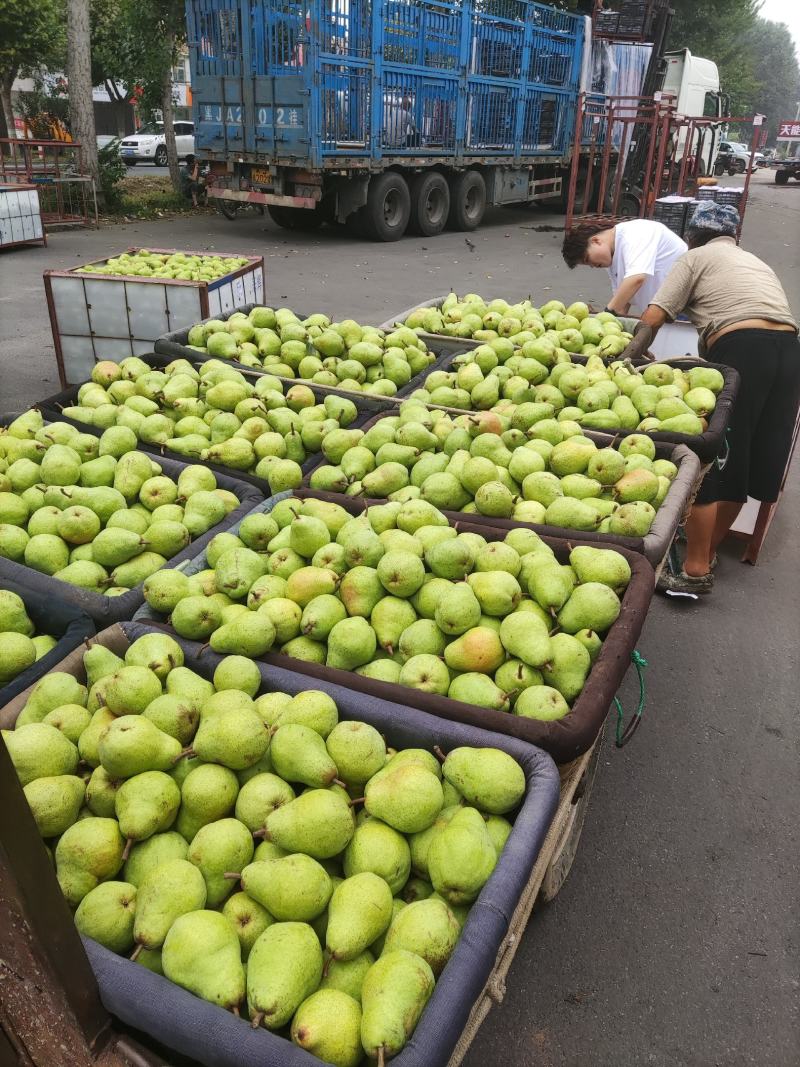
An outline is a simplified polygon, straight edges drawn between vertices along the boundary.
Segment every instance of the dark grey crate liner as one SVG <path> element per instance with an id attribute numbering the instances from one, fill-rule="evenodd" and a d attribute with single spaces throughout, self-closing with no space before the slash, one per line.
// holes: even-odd
<path id="1" fill-rule="evenodd" d="M 436 360 L 415 376 L 394 395 L 398 397 L 406 396 L 421 385 L 425 377 L 435 369 L 439 369 L 458 352 L 475 345 L 463 345 L 460 341 L 454 346 L 452 338 L 444 338 L 427 333 L 424 338 L 428 348 L 437 356 Z M 169 356 L 169 359 L 184 358 L 196 365 L 207 361 L 210 357 L 188 346 L 189 328 L 165 334 L 154 342 L 155 353 Z M 330 393 L 346 396 L 352 399 L 365 395 L 359 392 L 339 389 L 331 386 L 316 386 L 324 394 Z M 229 364 L 239 370 L 267 374 L 271 373 L 268 368 L 251 368 L 230 359 Z M 235 312 L 248 314 L 253 307 L 262 305 L 247 304 L 227 314 L 213 317 L 224 321 Z M 302 379 L 294 378 L 284 378 L 280 380 L 297 384 L 313 384 Z"/>
<path id="2" fill-rule="evenodd" d="M 437 982 L 431 998 L 408 1045 L 393 1061 L 400 1067 L 445 1067 L 467 1022 L 471 1010 L 493 970 L 497 957 L 558 805 L 560 783 L 557 768 L 544 752 L 519 740 L 455 722 L 444 722 L 426 713 L 332 685 L 320 684 L 337 702 L 341 719 L 360 719 L 376 727 L 391 744 L 401 747 L 440 747 L 445 751 L 464 745 L 499 748 L 514 757 L 525 771 L 527 793 L 497 866 L 471 910 L 454 953 Z M 139 965 L 114 954 L 90 939 L 83 939 L 105 1008 L 129 1026 L 204 1067 L 321 1067 L 320 1060 L 266 1030 L 252 1030 L 247 1021 L 206 1002 Z M 261 665 L 263 687 L 295 693 L 308 689 L 307 677 Z M 126 622 L 99 635 L 99 640 L 118 649 L 148 631 L 148 627 Z M 221 657 L 183 641 L 188 666 L 210 678 Z M 72 663 L 72 672 L 81 677 L 81 665 Z"/>
<path id="3" fill-rule="evenodd" d="M 578 536 L 583 541 L 597 542 L 613 547 L 624 547 L 644 555 L 655 566 L 663 560 L 668 551 L 678 527 L 699 483 L 701 467 L 698 457 L 684 445 L 672 446 L 659 441 L 655 446 L 656 457 L 671 460 L 678 468 L 678 472 L 660 508 L 648 534 L 643 537 L 633 537 L 588 531 L 579 531 L 565 527 L 560 527 L 451 511 L 444 512 L 453 525 L 465 522 L 509 530 L 520 527 L 533 529 L 540 535 L 568 539 Z M 611 442 L 607 436 L 593 431 L 585 431 L 583 435 L 597 442 L 599 447 L 606 447 Z M 308 488 L 312 471 L 327 462 L 318 456 L 314 465 L 305 476 L 302 487 Z M 342 494 L 329 493 L 313 490 L 315 494 L 340 502 Z M 366 431 L 389 412 L 367 421 L 362 428 Z M 367 500 L 369 504 L 381 504 L 384 500 L 355 497 Z"/>
<path id="4" fill-rule="evenodd" d="M 84 611 L 102 627 L 118 621 L 131 618 L 144 601 L 142 585 L 116 597 L 108 597 L 92 591 L 74 586 L 7 559 L 0 557 L 0 582 L 9 579 L 44 597 L 59 599 Z M 216 473 L 218 487 L 232 492 L 240 499 L 240 505 L 208 532 L 198 537 L 180 552 L 168 560 L 163 569 L 172 568 L 195 557 L 216 534 L 236 525 L 263 498 L 263 494 L 253 486 L 221 473 Z M 181 471 L 190 464 L 158 456 L 164 474 L 176 480 Z"/>
<path id="5" fill-rule="evenodd" d="M 653 593 L 655 582 L 653 568 L 644 556 L 627 548 L 614 545 L 631 565 L 632 579 L 622 599 L 621 613 L 605 640 L 585 686 L 569 713 L 558 721 L 542 722 L 453 700 L 449 697 L 426 693 L 396 684 L 377 681 L 352 672 L 288 658 L 276 652 L 269 652 L 257 660 L 276 668 L 290 664 L 293 671 L 314 679 L 314 685 L 326 682 L 365 693 L 373 697 L 420 709 L 441 717 L 516 737 L 546 750 L 559 763 L 569 762 L 589 750 L 601 729 L 611 703 L 630 665 L 630 658 L 642 629 Z M 297 490 L 276 495 L 258 505 L 254 511 L 268 512 L 281 500 L 293 496 L 300 498 L 316 497 L 335 501 L 353 514 L 359 514 L 368 505 L 363 499 L 338 496 L 306 490 Z M 552 547 L 561 561 L 566 562 L 572 546 L 598 544 L 580 536 L 564 539 L 545 536 L 544 540 Z M 503 540 L 508 530 L 466 521 L 467 517 L 459 516 L 459 529 L 481 534 L 489 540 Z M 173 633 L 172 628 L 145 603 L 135 615 L 134 622 L 146 622 Z M 183 569 L 191 575 L 207 567 L 203 552 Z"/>
<path id="6" fill-rule="evenodd" d="M 102 435 L 102 430 L 63 415 L 62 408 L 76 404 L 80 386 L 72 386 L 39 402 L 35 405 L 48 421 L 62 421 L 79 428 L 98 437 Z M 358 411 L 356 419 L 350 424 L 350 428 L 357 428 L 380 413 L 389 413 L 398 407 L 390 398 L 381 398 L 366 394 L 346 393 L 347 397 L 352 400 Z M 267 481 L 251 473 L 236 470 L 220 464 L 197 459 L 194 463 L 201 463 L 219 475 L 227 476 L 254 486 L 265 496 L 269 496 L 272 491 Z M 171 450 L 139 441 L 137 448 L 158 458 L 165 457 L 180 463 L 193 462 Z M 166 355 L 152 354 L 138 357 L 156 370 L 166 366 L 173 360 Z M 312 470 L 319 463 L 321 452 L 310 456 L 300 467 L 305 472 Z M 310 387 L 319 403 L 332 391 L 326 390 L 311 383 L 302 382 Z"/>
<path id="7" fill-rule="evenodd" d="M 0 580 L 0 589 L 11 591 L 21 597 L 38 634 L 47 634 L 57 639 L 57 645 L 28 668 L 0 689 L 0 708 L 52 671 L 67 655 L 95 633 L 94 621 L 83 611 L 62 599 L 35 591 L 26 583 L 19 583 L 2 576 Z"/>

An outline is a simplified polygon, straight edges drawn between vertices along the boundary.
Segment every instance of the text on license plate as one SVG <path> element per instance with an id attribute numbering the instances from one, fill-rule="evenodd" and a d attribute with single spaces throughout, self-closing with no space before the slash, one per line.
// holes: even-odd
<path id="1" fill-rule="evenodd" d="M 269 168 L 258 168 L 250 170 L 250 182 L 257 184 L 271 184 L 271 176 Z"/>

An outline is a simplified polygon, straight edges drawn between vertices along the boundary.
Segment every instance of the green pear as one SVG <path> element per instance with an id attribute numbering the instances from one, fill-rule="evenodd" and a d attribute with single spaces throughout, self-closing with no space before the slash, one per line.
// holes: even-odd
<path id="1" fill-rule="evenodd" d="M 451 681 L 447 693 L 451 699 L 494 710 L 507 711 L 509 707 L 509 696 L 496 685 L 490 676 L 477 672 L 467 672 L 458 675 Z"/>
<path id="2" fill-rule="evenodd" d="M 542 671 L 545 683 L 558 690 L 570 705 L 577 698 L 582 689 L 591 667 L 591 659 L 589 653 L 582 643 L 570 634 L 558 633 L 551 640 L 551 655 L 550 662 L 544 666 Z"/>
<path id="3" fill-rule="evenodd" d="M 275 726 L 282 727 L 289 724 L 301 725 L 314 731 L 323 739 L 327 738 L 338 722 L 338 711 L 334 700 L 325 692 L 318 690 L 305 690 L 291 698 L 287 705 L 279 712 L 275 720 Z"/>
<path id="4" fill-rule="evenodd" d="M 524 771 L 510 755 L 495 748 L 482 748 L 460 747 L 449 751 L 442 768 L 443 777 L 454 786 L 469 804 L 483 811 L 495 814 L 504 814 L 517 806 L 524 796 L 526 787 Z"/>
<path id="5" fill-rule="evenodd" d="M 209 642 L 211 649 L 217 653 L 241 655 L 251 658 L 263 656 L 272 646 L 276 636 L 275 628 L 269 619 L 261 614 L 247 611 L 212 631 Z M 173 612 L 173 624 L 175 624 L 175 616 Z M 183 601 L 178 607 L 187 602 Z"/>
<path id="6" fill-rule="evenodd" d="M 190 862 L 181 858 L 170 860 L 151 869 L 139 883 L 133 932 L 134 939 L 138 946 L 148 949 L 156 949 L 161 947 L 171 927 L 179 916 L 205 908 L 206 901 L 206 886 L 201 872 Z"/>
<path id="7" fill-rule="evenodd" d="M 524 610 L 514 612 L 502 620 L 500 630 L 500 640 L 509 654 L 531 667 L 540 668 L 549 661 L 551 654 L 551 641 L 546 624 L 533 613 Z"/>
<path id="8" fill-rule="evenodd" d="M 374 956 L 369 950 L 365 951 L 351 960 L 336 960 L 326 954 L 326 962 L 320 989 L 334 989 L 346 993 L 360 1004 L 362 985 L 367 972 L 375 961 Z"/>
<path id="9" fill-rule="evenodd" d="M 192 841 L 201 827 L 226 817 L 233 809 L 239 793 L 239 784 L 234 772 L 228 768 L 211 763 L 198 766 L 189 771 L 181 786 L 181 803 L 175 828 L 188 842 Z"/>
<path id="10" fill-rule="evenodd" d="M 125 841 L 115 820 L 95 817 L 87 817 L 76 822 L 65 831 L 59 839 L 55 850 L 56 874 L 63 894 L 70 905 L 76 907 L 85 896 L 100 883 L 115 877 L 122 866 Z"/>
<path id="11" fill-rule="evenodd" d="M 311 927 L 303 922 L 273 923 L 262 933 L 253 946 L 248 958 L 247 979 L 247 1003 L 253 1026 L 276 1030 L 287 1024 L 303 1001 L 318 988 L 322 976 L 323 964 L 322 952 L 317 936 Z"/>
<path id="12" fill-rule="evenodd" d="M 162 951 L 162 968 L 166 977 L 201 998 L 230 1010 L 240 1004 L 245 994 L 245 975 L 237 933 L 230 921 L 223 914 L 208 910 L 195 910 L 179 916 L 168 930 Z"/>
<path id="13" fill-rule="evenodd" d="M 526 718 L 536 719 L 542 721 L 551 721 L 563 718 L 570 711 L 569 706 L 560 692 L 550 686 L 544 685 L 537 685 L 525 689 L 516 700 L 514 707 L 514 714 Z"/>
<path id="14" fill-rule="evenodd" d="M 279 718 L 277 729 L 272 738 L 270 753 L 273 764 L 278 775 L 287 781 L 300 782 L 313 788 L 319 788 L 329 785 L 337 776 L 337 767 L 328 754 L 324 741 L 317 732 L 301 724 L 289 723 L 283 726 Z"/>
<path id="15" fill-rule="evenodd" d="M 256 940 L 274 921 L 271 915 L 258 903 L 243 892 L 237 892 L 227 899 L 222 908 L 222 913 L 231 923 L 235 929 L 240 943 L 242 959 L 245 963 Z"/>
<path id="16" fill-rule="evenodd" d="M 318 861 L 304 854 L 296 854 L 270 860 L 253 862 L 244 868 L 241 875 L 241 884 L 244 891 L 265 908 L 276 921 L 310 922 L 325 910 L 333 892 L 333 886 L 327 873 Z"/>
<path id="17" fill-rule="evenodd" d="M 269 732 L 261 717 L 251 707 L 233 707 L 223 714 L 203 716 L 192 745 L 192 753 L 207 762 L 216 762 L 235 771 L 243 770 L 257 763 L 266 753 L 270 743 Z"/>
<path id="18" fill-rule="evenodd" d="M 478 624 L 481 614 L 481 608 L 480 603 L 472 589 L 466 582 L 461 582 L 452 586 L 442 594 L 435 609 L 434 619 L 439 628 L 446 634 L 453 636 L 462 634 Z"/>
<path id="19" fill-rule="evenodd" d="M 415 656 L 424 655 L 442 656 L 448 643 L 446 635 L 441 631 L 433 619 L 423 618 L 411 623 L 401 634 L 398 644 L 399 657 L 405 662 Z"/>
<path id="20" fill-rule="evenodd" d="M 36 822 L 39 833 L 42 838 L 57 837 L 76 821 L 83 802 L 86 789 L 83 779 L 73 775 L 60 775 L 56 776 L 37 778 L 25 785 L 24 790 L 26 799 Z"/>
<path id="21" fill-rule="evenodd" d="M 170 776 L 160 771 L 146 771 L 128 779 L 117 790 L 115 798 L 115 813 L 122 833 L 127 839 L 125 859 L 133 843 L 168 829 L 174 821 L 180 805 L 181 795 L 179 788 Z"/>
<path id="22" fill-rule="evenodd" d="M 42 721 L 59 729 L 73 744 L 77 744 L 81 735 L 90 723 L 91 715 L 83 706 L 75 704 L 66 704 L 47 713 Z"/>
<path id="23" fill-rule="evenodd" d="M 371 725 L 358 721 L 343 721 L 334 727 L 327 736 L 326 747 L 337 768 L 338 776 L 350 786 L 361 787 L 384 766 L 386 755 L 386 746 L 382 735 Z"/>
<path id="24" fill-rule="evenodd" d="M 457 904 L 468 903 L 475 899 L 492 872 L 498 859 L 483 818 L 475 808 L 465 807 L 459 809 L 450 821 L 432 840 L 427 855 L 430 878 L 435 890 L 447 900 Z"/>
<path id="25" fill-rule="evenodd" d="M 354 834 L 354 822 L 350 807 L 345 799 L 336 793 L 325 789 L 313 789 L 282 805 L 268 814 L 266 819 L 265 838 L 290 852 L 302 852 L 318 860 L 323 860 L 337 855 L 345 849 Z"/>
<path id="26" fill-rule="evenodd" d="M 32 722 L 13 731 L 2 731 L 2 735 L 21 785 L 25 786 L 37 779 L 74 775 L 78 761 L 78 749 L 54 726 L 43 723 Z"/>
<path id="27" fill-rule="evenodd" d="M 499 636 L 494 630 L 480 626 L 471 629 L 450 643 L 444 650 L 445 663 L 453 670 L 464 672 L 475 671 L 485 673 L 492 673 L 504 662 L 506 654 Z"/>
<path id="28" fill-rule="evenodd" d="M 326 946 L 332 957 L 338 960 L 354 959 L 364 951 L 388 929 L 392 915 L 392 896 L 390 888 L 382 878 L 368 870 L 346 878 L 334 891 L 330 900 L 328 925 L 326 935 Z"/>
<path id="29" fill-rule="evenodd" d="M 146 771 L 169 771 L 181 752 L 180 742 L 161 731 L 149 720 L 139 715 L 121 715 L 113 720 L 105 731 L 100 734 L 97 746 L 99 761 L 112 778 L 130 778 Z"/>
<path id="30" fill-rule="evenodd" d="M 158 675 L 148 667 L 140 665 L 125 665 L 107 679 L 104 689 L 106 704 L 116 716 L 141 714 L 162 693 L 162 684 Z"/>
<path id="31" fill-rule="evenodd" d="M 617 594 L 605 584 L 590 581 L 580 585 L 575 589 L 558 615 L 558 623 L 561 629 L 568 634 L 576 634 L 579 630 L 588 629 L 604 634 L 619 616 L 621 605 Z"/>
<path id="32" fill-rule="evenodd" d="M 287 804 L 296 798 L 291 786 L 275 774 L 268 772 L 263 772 L 255 775 L 242 785 L 236 800 L 235 814 L 237 819 L 245 824 L 250 831 L 256 835 L 263 832 L 268 815 L 283 804 Z"/>
<path id="33" fill-rule="evenodd" d="M 93 939 L 111 951 L 120 954 L 127 954 L 133 945 L 133 931 L 137 902 L 137 890 L 134 885 L 121 881 L 106 881 L 98 885 L 83 897 L 75 912 L 75 925 L 82 935 Z"/>
<path id="34" fill-rule="evenodd" d="M 174 859 L 185 859 L 188 852 L 188 845 L 181 835 L 173 831 L 157 834 L 133 846 L 125 862 L 123 872 L 125 880 L 138 887 L 142 884 L 145 877 L 152 869 Z"/>
<path id="35" fill-rule="evenodd" d="M 292 1021 L 291 1030 L 291 1041 L 320 1060 L 338 1067 L 356 1067 L 362 1061 L 363 1053 L 360 1036 L 361 1024 L 361 1010 L 359 1002 L 344 992 L 331 988 L 318 990 L 301 1003 Z"/>
<path id="36" fill-rule="evenodd" d="M 239 872 L 252 860 L 253 844 L 252 836 L 245 826 L 234 818 L 224 818 L 201 827 L 190 844 L 186 858 L 200 870 L 206 884 L 208 906 L 213 908 L 221 905 L 234 889 L 234 881 L 225 877 L 226 872 Z"/>
<path id="37" fill-rule="evenodd" d="M 386 936 L 382 955 L 400 949 L 416 954 L 427 962 L 435 977 L 440 974 L 455 948 L 460 932 L 459 924 L 446 904 L 439 900 L 424 899 L 410 904 L 399 913 L 392 923 Z"/>
<path id="38" fill-rule="evenodd" d="M 76 704 L 85 706 L 88 694 L 86 687 L 79 683 L 77 679 L 65 672 L 53 671 L 34 686 L 23 709 L 17 719 L 17 728 L 33 723 L 41 722 L 48 713 L 66 704 Z"/>
<path id="39" fill-rule="evenodd" d="M 409 763 L 387 767 L 368 781 L 365 792 L 365 809 L 371 815 L 381 820 L 401 833 L 415 833 L 425 829 L 433 823 L 442 808 L 443 802 L 441 783 L 437 776 L 421 764 Z"/>
<path id="40" fill-rule="evenodd" d="M 370 817 L 358 826 L 351 841 L 344 853 L 343 867 L 346 878 L 367 871 L 377 874 L 387 883 L 393 896 L 401 891 L 409 877 L 411 860 L 409 845 L 403 835 L 378 819 Z"/>
<path id="41" fill-rule="evenodd" d="M 629 583 L 631 575 L 631 568 L 626 558 L 619 553 L 612 550 L 594 548 L 589 546 L 579 546 L 570 551 L 570 564 L 577 575 L 580 582 L 602 582 L 617 593 L 623 592 Z"/>
<path id="42" fill-rule="evenodd" d="M 365 975 L 362 990 L 362 1008 L 361 1045 L 371 1059 L 388 1059 L 400 1053 L 410 1038 L 433 991 L 435 979 L 429 964 L 419 956 L 403 949 L 396 949 L 381 956 Z"/>
<path id="43" fill-rule="evenodd" d="M 435 836 L 447 825 L 460 808 L 461 802 L 459 798 L 455 803 L 442 809 L 434 823 L 425 830 L 410 836 L 409 843 L 411 855 L 412 870 L 427 880 L 429 876 L 428 863 L 428 857 L 430 846 Z"/>
<path id="44" fill-rule="evenodd" d="M 351 670 L 371 660 L 375 653 L 377 642 L 375 632 L 364 617 L 355 616 L 338 622 L 331 630 L 328 639 L 327 665 L 344 670 Z"/>

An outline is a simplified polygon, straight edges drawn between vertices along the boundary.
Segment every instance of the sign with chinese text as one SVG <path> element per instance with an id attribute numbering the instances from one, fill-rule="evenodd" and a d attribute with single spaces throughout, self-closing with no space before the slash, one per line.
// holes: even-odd
<path id="1" fill-rule="evenodd" d="M 800 120 L 797 119 L 780 122 L 778 128 L 777 141 L 783 141 L 800 140 Z"/>

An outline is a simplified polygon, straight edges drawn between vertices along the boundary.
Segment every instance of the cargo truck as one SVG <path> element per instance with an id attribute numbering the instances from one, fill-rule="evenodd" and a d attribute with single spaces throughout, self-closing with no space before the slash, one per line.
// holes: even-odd
<path id="1" fill-rule="evenodd" d="M 589 129 L 575 137 L 577 99 L 590 83 L 592 19 L 526 0 L 186 0 L 196 151 L 209 165 L 209 195 L 231 214 L 243 203 L 266 207 L 275 223 L 289 229 L 313 229 L 327 222 L 345 222 L 370 239 L 393 242 L 408 232 L 432 237 L 447 228 L 469 232 L 480 225 L 487 206 L 563 199 L 572 158 L 589 140 Z"/>

